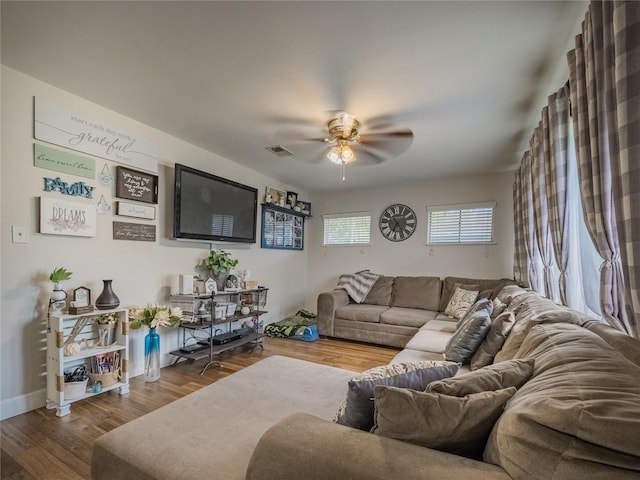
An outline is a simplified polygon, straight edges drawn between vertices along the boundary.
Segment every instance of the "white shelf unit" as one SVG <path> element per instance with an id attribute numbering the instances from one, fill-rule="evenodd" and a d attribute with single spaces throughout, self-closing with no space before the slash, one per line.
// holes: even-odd
<path id="1" fill-rule="evenodd" d="M 121 395 L 129 392 L 128 358 L 129 354 L 129 331 L 128 310 L 124 308 L 106 310 L 96 310 L 86 313 L 73 315 L 69 314 L 50 314 L 47 335 L 47 398 L 46 405 L 48 409 L 56 408 L 56 416 L 64 416 L 70 414 L 70 403 L 118 388 Z M 70 399 L 65 399 L 65 391 L 64 374 L 72 371 L 80 365 L 85 365 L 90 373 L 91 358 L 110 352 L 120 352 L 120 363 L 121 379 L 113 385 L 105 387 L 99 392 L 93 392 L 90 380 L 86 390 L 83 394 Z M 95 318 L 103 314 L 114 314 L 116 319 L 114 343 L 106 347 L 86 346 L 97 344 L 99 336 Z M 77 355 L 65 355 L 64 348 L 65 344 L 73 334 L 74 327 L 82 326 L 73 340 L 84 346 Z"/>

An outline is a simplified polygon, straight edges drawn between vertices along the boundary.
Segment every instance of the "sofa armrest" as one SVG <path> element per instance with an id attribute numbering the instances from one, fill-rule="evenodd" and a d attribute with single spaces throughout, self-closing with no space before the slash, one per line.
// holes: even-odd
<path id="1" fill-rule="evenodd" d="M 319 335 L 334 336 L 334 322 L 336 309 L 342 306 L 349 304 L 350 300 L 348 295 L 345 290 L 340 289 L 336 289 L 331 291 L 320 293 L 317 300 L 317 323 Z"/>
<path id="2" fill-rule="evenodd" d="M 266 431 L 255 448 L 247 470 L 246 480 L 324 480 L 328 479 L 377 480 L 399 479 L 408 480 L 470 480 L 510 480 L 509 476 L 500 467 L 373 434 L 344 426 L 303 413 L 296 413 L 285 418 Z"/>

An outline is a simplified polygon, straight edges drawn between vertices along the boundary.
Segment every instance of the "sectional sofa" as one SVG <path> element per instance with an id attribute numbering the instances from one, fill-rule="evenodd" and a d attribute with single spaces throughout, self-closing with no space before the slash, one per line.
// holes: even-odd
<path id="1" fill-rule="evenodd" d="M 317 301 L 319 335 L 367 342 L 404 348 L 413 338 L 415 347 L 423 338 L 428 342 L 434 342 L 434 348 L 438 353 L 442 352 L 450 334 L 456 329 L 455 324 L 444 312 L 456 285 L 474 286 L 483 296 L 493 299 L 504 285 L 516 283 L 508 279 L 480 279 L 456 277 L 447 277 L 443 280 L 432 276 L 380 276 L 371 288 L 363 301 L 357 304 L 345 289 L 339 288 L 319 294 Z M 419 330 L 429 330 L 435 333 L 415 337 Z"/>
<path id="2" fill-rule="evenodd" d="M 640 342 L 600 322 L 559 306 L 528 291 L 512 285 L 501 288 L 492 303 L 505 305 L 502 314 L 512 319 L 511 326 L 491 365 L 428 384 L 425 391 L 392 387 L 375 387 L 376 406 L 373 433 L 332 422 L 355 377 L 353 372 L 282 357 L 271 357 L 103 435 L 93 446 L 92 478 L 96 480 L 141 479 L 190 479 L 209 478 L 229 480 L 368 479 L 559 479 L 640 479 Z M 450 415 L 445 423 L 456 423 L 454 434 L 477 420 L 465 410 L 474 398 L 493 396 L 503 398 L 496 415 L 482 425 L 483 433 L 472 427 L 467 441 L 477 454 L 472 458 L 437 443 L 445 438 L 437 435 L 435 447 L 424 437 L 434 433 L 424 425 L 436 425 L 419 403 L 425 400 L 462 405 L 459 415 Z M 441 358 L 441 352 L 404 348 L 393 360 L 401 365 L 418 365 L 405 359 Z M 515 383 L 510 364 L 528 368 L 528 374 Z"/>

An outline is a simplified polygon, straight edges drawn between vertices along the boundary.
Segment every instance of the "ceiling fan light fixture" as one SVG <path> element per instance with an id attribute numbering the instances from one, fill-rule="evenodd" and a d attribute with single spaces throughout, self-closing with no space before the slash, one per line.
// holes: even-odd
<path id="1" fill-rule="evenodd" d="M 339 164 L 347 164 L 355 161 L 355 154 L 351 148 L 346 141 L 340 141 L 337 145 L 331 148 L 327 154 L 327 158 L 334 163 Z"/>

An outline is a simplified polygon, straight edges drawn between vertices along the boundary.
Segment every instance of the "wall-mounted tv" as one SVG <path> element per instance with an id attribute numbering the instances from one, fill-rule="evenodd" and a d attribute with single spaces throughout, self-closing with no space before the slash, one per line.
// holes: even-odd
<path id="1" fill-rule="evenodd" d="M 212 242 L 222 241 L 250 243 L 256 243 L 256 226 L 258 197 L 257 189 L 205 172 L 176 163 L 175 168 L 174 199 L 174 238 L 179 239 L 198 240 Z"/>

